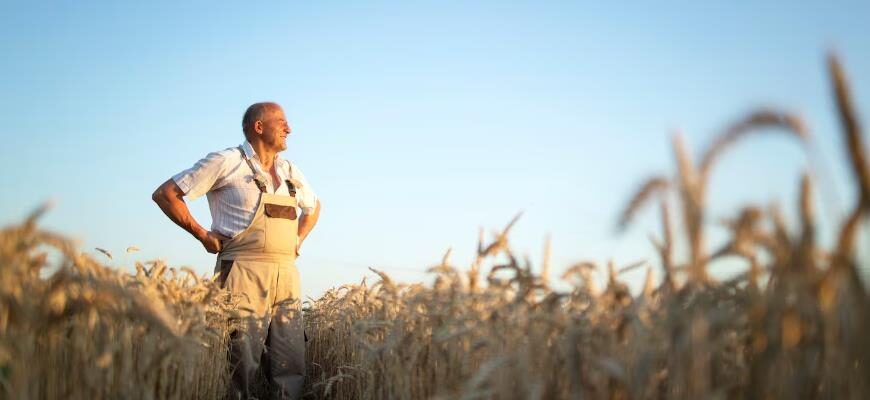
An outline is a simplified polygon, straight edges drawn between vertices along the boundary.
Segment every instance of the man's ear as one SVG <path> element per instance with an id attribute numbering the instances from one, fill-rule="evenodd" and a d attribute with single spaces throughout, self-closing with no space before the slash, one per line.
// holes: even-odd
<path id="1" fill-rule="evenodd" d="M 263 132 L 263 122 L 260 120 L 256 120 L 253 126 L 254 130 L 255 133 L 260 134 Z"/>

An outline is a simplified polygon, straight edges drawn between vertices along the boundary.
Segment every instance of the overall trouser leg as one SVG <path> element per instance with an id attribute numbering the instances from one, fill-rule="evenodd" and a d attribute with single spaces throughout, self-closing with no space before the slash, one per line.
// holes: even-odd
<path id="1" fill-rule="evenodd" d="M 231 328 L 230 361 L 233 370 L 232 374 L 231 399 L 248 399 L 251 395 L 251 389 L 264 347 L 267 338 L 274 291 L 272 284 L 275 278 L 275 263 L 236 260 L 223 263 L 223 268 L 229 268 L 229 271 L 222 271 L 225 275 L 224 287 L 234 294 L 234 300 L 237 304 L 234 315 L 230 320 Z"/>
<path id="2" fill-rule="evenodd" d="M 284 399 L 301 399 L 304 385 L 305 363 L 305 344 L 303 326 L 303 318 L 301 308 L 301 296 L 298 271 L 292 263 L 281 267 L 278 271 L 276 296 L 271 311 L 271 321 L 268 331 L 267 347 L 268 375 L 273 391 L 273 398 Z"/>

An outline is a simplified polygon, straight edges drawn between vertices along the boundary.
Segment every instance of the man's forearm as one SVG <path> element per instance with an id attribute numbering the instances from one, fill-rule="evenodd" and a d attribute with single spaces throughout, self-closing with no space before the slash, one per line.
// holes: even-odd
<path id="1" fill-rule="evenodd" d="M 301 215 L 298 226 L 298 231 L 299 243 L 302 243 L 307 237 L 318 221 L 321 207 L 320 201 L 318 200 L 313 212 L 309 214 Z"/>
<path id="2" fill-rule="evenodd" d="M 171 178 L 158 188 L 152 195 L 152 200 L 155 201 L 164 214 L 177 225 L 192 235 L 199 240 L 206 235 L 208 231 L 203 228 L 193 217 L 183 199 L 183 193 Z"/>

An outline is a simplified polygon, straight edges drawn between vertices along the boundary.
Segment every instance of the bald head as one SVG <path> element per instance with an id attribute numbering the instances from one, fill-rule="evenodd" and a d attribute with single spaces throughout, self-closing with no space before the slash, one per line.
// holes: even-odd
<path id="1" fill-rule="evenodd" d="M 242 124 L 243 132 L 247 138 L 253 130 L 254 124 L 258 121 L 263 121 L 271 111 L 277 110 L 281 110 L 281 108 L 277 103 L 271 102 L 259 102 L 261 103 L 256 103 L 249 106 L 243 116 Z"/>

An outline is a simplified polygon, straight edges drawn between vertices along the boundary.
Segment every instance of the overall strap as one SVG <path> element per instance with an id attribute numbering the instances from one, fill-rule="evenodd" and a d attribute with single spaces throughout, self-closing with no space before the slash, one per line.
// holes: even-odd
<path id="1" fill-rule="evenodd" d="M 287 185 L 288 191 L 290 197 L 295 197 L 296 195 L 296 188 L 294 184 L 292 183 L 290 179 L 285 179 L 285 184 Z M 287 164 L 288 166 L 288 177 L 292 177 L 292 165 L 288 160 Z"/>
<path id="2" fill-rule="evenodd" d="M 258 179 L 257 173 L 252 162 L 246 155 L 241 145 L 236 148 L 241 152 L 242 157 L 247 163 L 254 177 L 253 179 L 261 193 L 267 193 L 266 187 L 265 183 Z"/>

